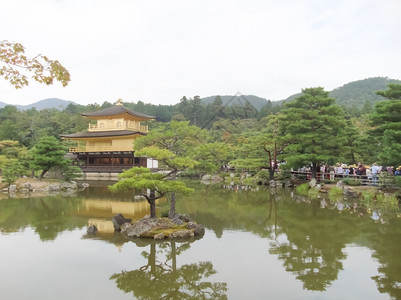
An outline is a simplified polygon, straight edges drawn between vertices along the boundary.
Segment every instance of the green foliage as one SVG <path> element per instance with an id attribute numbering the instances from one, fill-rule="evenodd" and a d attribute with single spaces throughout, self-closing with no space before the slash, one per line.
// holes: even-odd
<path id="1" fill-rule="evenodd" d="M 203 143 L 195 147 L 190 154 L 191 157 L 199 163 L 197 169 L 206 173 L 214 173 L 218 171 L 223 165 L 226 165 L 230 157 L 230 147 L 226 143 L 216 142 L 211 142 L 207 143 Z"/>
<path id="2" fill-rule="evenodd" d="M 161 149 L 166 149 L 178 155 L 186 155 L 191 152 L 193 147 L 197 146 L 204 141 L 206 141 L 207 135 L 207 131 L 192 125 L 190 125 L 188 121 L 173 121 L 169 123 L 164 123 L 148 133 L 148 135 L 138 138 L 135 142 L 134 147 L 136 151 L 148 146 L 156 146 Z"/>
<path id="3" fill-rule="evenodd" d="M 253 95 L 235 95 L 233 96 L 213 96 L 202 98 L 202 102 L 207 105 L 214 103 L 215 105 L 219 105 L 227 107 L 234 106 L 244 107 L 248 102 L 252 106 L 259 111 L 260 110 L 270 101 Z"/>
<path id="4" fill-rule="evenodd" d="M 171 151 L 166 149 L 161 149 L 154 146 L 145 147 L 135 153 L 139 156 L 151 157 L 157 160 L 173 170 L 174 171 L 181 171 L 194 168 L 198 163 L 198 162 L 188 157 L 180 157 Z"/>
<path id="5" fill-rule="evenodd" d="M 164 174 L 156 173 L 152 173 L 149 168 L 138 167 L 134 167 L 119 174 L 120 181 L 109 187 L 110 190 L 114 192 L 126 190 L 130 189 L 134 189 L 140 191 L 142 195 L 147 195 L 147 190 L 151 190 L 157 193 L 156 197 L 159 198 L 169 193 L 174 192 L 178 193 L 187 194 L 193 192 L 193 189 L 186 186 L 184 182 L 176 180 L 172 181 L 167 180 Z"/>
<path id="6" fill-rule="evenodd" d="M 166 124 L 162 124 L 153 130 L 146 136 L 137 139 L 134 146 L 137 156 L 142 156 L 151 157 L 158 160 L 160 164 L 168 168 L 169 172 L 166 174 L 151 173 L 149 169 L 137 168 L 133 168 L 121 174 L 122 180 L 115 184 L 111 189 L 122 189 L 135 188 L 141 190 L 151 206 L 151 216 L 155 217 L 154 206 L 154 200 L 163 196 L 168 193 L 172 193 L 172 201 L 170 201 L 170 211 L 169 216 L 173 217 L 175 214 L 175 193 L 188 193 L 193 190 L 187 188 L 184 182 L 176 180 L 176 176 L 179 171 L 184 171 L 193 169 L 199 162 L 195 160 L 190 156 L 194 154 L 194 149 L 206 140 L 207 132 L 186 122 L 173 121 Z M 144 194 L 144 189 L 148 189 L 156 194 L 148 196 Z"/>
<path id="7" fill-rule="evenodd" d="M 328 92 L 324 91 L 323 88 L 317 88 L 309 88 L 303 90 L 303 94 L 294 100 L 285 104 L 285 107 L 277 117 L 278 127 L 278 135 L 282 136 L 284 142 L 288 144 L 284 150 L 284 154 L 279 156 L 286 161 L 289 166 L 296 168 L 306 165 L 312 165 L 312 175 L 316 175 L 317 165 L 321 163 L 332 162 L 337 158 L 344 143 L 344 139 L 342 132 L 345 126 L 344 121 L 344 114 L 340 107 L 334 104 L 335 100 L 328 97 Z"/>
<path id="8" fill-rule="evenodd" d="M 0 166 L 2 178 L 2 182 L 4 182 L 9 186 L 15 182 L 23 173 L 23 168 L 21 164 L 19 163 L 18 159 L 12 158 L 7 158 L 3 157 L 2 159 L 0 156 Z"/>
<path id="9" fill-rule="evenodd" d="M 267 184 L 270 180 L 270 175 L 268 170 L 261 170 L 255 174 L 256 179 L 258 183 L 265 184 Z"/>
<path id="10" fill-rule="evenodd" d="M 381 187 L 385 188 L 389 187 L 393 187 L 396 185 L 396 181 L 397 176 L 392 175 L 387 172 L 383 172 L 379 174 L 378 186 Z"/>
<path id="11" fill-rule="evenodd" d="M 88 126 L 88 120 L 84 119 L 77 111 L 83 111 L 84 106 L 71 105 L 62 111 L 55 109 L 47 109 L 39 111 L 35 109 L 23 110 L 21 111 L 16 109 L 16 107 L 8 105 L 0 109 L 0 140 L 9 140 L 18 141 L 20 145 L 30 148 L 43 136 L 53 136 L 59 139 L 59 135 L 78 132 L 85 130 Z M 78 108 L 76 110 L 70 108 L 72 107 Z"/>
<path id="12" fill-rule="evenodd" d="M 343 190 L 341 188 L 337 187 L 332 187 L 334 188 L 329 189 L 328 194 L 330 198 L 341 196 L 343 195 Z"/>
<path id="13" fill-rule="evenodd" d="M 358 179 L 350 178 L 351 177 L 347 177 L 343 179 L 343 182 L 348 185 L 354 186 L 358 186 L 362 184 L 361 183 Z"/>
<path id="14" fill-rule="evenodd" d="M 401 98 L 401 82 L 396 82 L 398 83 L 391 83 L 387 85 L 388 89 L 383 91 L 377 91 L 376 94 L 384 97 L 390 100 L 400 100 Z"/>
<path id="15" fill-rule="evenodd" d="M 0 140 L 0 155 L 3 155 L 8 158 L 12 158 L 25 159 L 28 154 L 28 151 L 26 147 L 20 146 L 20 145 L 18 141 L 10 140 Z"/>
<path id="16" fill-rule="evenodd" d="M 145 103 L 141 101 L 139 101 L 135 104 L 136 103 L 130 103 L 124 102 L 124 106 L 134 111 L 140 112 L 149 115 L 154 116 L 157 121 L 165 122 L 169 122 L 174 114 L 176 110 L 176 105 L 154 105 L 149 103 Z"/>
<path id="17" fill-rule="evenodd" d="M 398 200 L 395 194 L 387 194 L 381 193 L 376 190 L 372 191 L 366 190 L 368 191 L 362 191 L 362 202 L 370 208 L 368 209 L 372 209 L 391 210 L 389 211 L 398 210 L 399 208 L 398 204 L 399 206 Z"/>
<path id="18" fill-rule="evenodd" d="M 318 198 L 319 192 L 317 189 L 313 188 L 312 187 L 309 191 L 308 196 L 309 197 L 312 199 L 314 199 Z"/>
<path id="19" fill-rule="evenodd" d="M 383 95 L 376 93 L 377 90 L 381 90 L 386 88 L 389 84 L 394 83 L 401 83 L 401 81 L 387 78 L 383 77 L 373 77 L 375 78 L 370 78 L 356 81 L 346 84 L 341 87 L 337 88 L 330 92 L 329 96 L 335 99 L 338 105 L 344 105 L 348 112 L 353 106 L 357 110 L 351 115 L 354 115 L 368 112 L 372 107 L 369 108 L 369 106 L 379 101 L 383 100 Z"/>
<path id="20" fill-rule="evenodd" d="M 66 164 L 66 166 L 61 170 L 65 181 L 72 181 L 76 179 L 81 178 L 83 175 L 82 171 L 79 167 L 68 164 Z"/>
<path id="21" fill-rule="evenodd" d="M 308 196 L 309 192 L 309 185 L 308 183 L 305 183 L 301 184 L 297 186 L 296 187 L 296 193 L 303 196 Z"/>
<path id="22" fill-rule="evenodd" d="M 401 176 L 395 176 L 394 181 L 396 186 L 400 188 L 401 188 Z"/>
<path id="23" fill-rule="evenodd" d="M 285 164 L 283 165 L 281 165 L 279 172 L 274 174 L 274 178 L 277 180 L 281 180 L 290 179 L 292 175 L 291 173 L 291 169 L 286 166 L 288 165 Z"/>
<path id="24" fill-rule="evenodd" d="M 390 99 L 376 103 L 375 110 L 371 116 L 372 124 L 377 127 L 372 132 L 372 136 L 376 138 L 379 143 L 379 158 L 382 164 L 390 166 L 398 166 L 401 161 L 401 84 L 389 84 L 388 90 L 376 92 L 379 94 Z"/>
<path id="25" fill-rule="evenodd" d="M 297 186 L 296 187 L 296 192 L 297 194 L 302 196 L 306 196 L 312 199 L 316 199 L 318 197 L 319 193 L 319 191 L 318 190 L 314 188 L 310 188 L 309 183 L 304 183 Z"/>
<path id="26" fill-rule="evenodd" d="M 51 136 L 42 137 L 31 151 L 32 160 L 30 165 L 36 170 L 42 170 L 39 179 L 42 179 L 45 174 L 52 169 L 57 167 L 62 169 L 66 167 L 70 163 L 68 159 L 64 158 L 66 152 L 66 148 L 55 138 Z"/>

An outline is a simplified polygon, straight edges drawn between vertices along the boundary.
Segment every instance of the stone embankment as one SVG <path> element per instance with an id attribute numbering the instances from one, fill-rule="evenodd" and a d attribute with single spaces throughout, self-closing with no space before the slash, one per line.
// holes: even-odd
<path id="1" fill-rule="evenodd" d="M 80 189 L 84 189 L 90 186 L 88 183 L 78 183 L 74 181 L 68 182 L 59 181 L 51 180 L 41 180 L 22 178 L 15 183 L 7 187 L 4 183 L 0 188 L 0 192 L 6 194 L 31 194 L 29 195 L 42 194 L 67 193 L 71 193 L 75 192 Z"/>

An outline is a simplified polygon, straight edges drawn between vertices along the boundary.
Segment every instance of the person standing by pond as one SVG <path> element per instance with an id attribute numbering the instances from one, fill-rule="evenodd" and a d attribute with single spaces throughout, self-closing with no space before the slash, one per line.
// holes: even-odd
<path id="1" fill-rule="evenodd" d="M 373 185 L 377 185 L 378 183 L 378 175 L 380 172 L 380 167 L 375 163 L 374 162 L 371 168 L 370 168 L 372 176 L 372 181 Z"/>
<path id="2" fill-rule="evenodd" d="M 339 164 L 337 164 L 336 172 L 338 176 L 339 177 L 343 177 L 344 171 L 343 166 L 340 162 Z"/>
<path id="3" fill-rule="evenodd" d="M 366 168 L 360 161 L 358 164 L 358 174 L 362 180 L 362 181 L 366 179 Z"/>
<path id="4" fill-rule="evenodd" d="M 324 181 L 325 177 L 325 173 L 327 172 L 326 165 L 323 164 L 320 168 L 321 181 Z"/>
<path id="5" fill-rule="evenodd" d="M 354 167 L 352 164 L 349 168 L 349 176 L 350 174 L 353 178 L 354 174 Z"/>
<path id="6" fill-rule="evenodd" d="M 335 167 L 332 165 L 331 164 L 328 168 L 330 175 L 330 180 L 333 181 L 335 180 Z"/>

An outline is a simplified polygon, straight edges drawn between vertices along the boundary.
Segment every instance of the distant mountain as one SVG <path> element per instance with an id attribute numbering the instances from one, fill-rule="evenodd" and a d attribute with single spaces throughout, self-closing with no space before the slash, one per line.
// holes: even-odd
<path id="1" fill-rule="evenodd" d="M 267 99 L 252 95 L 243 95 L 227 96 L 220 96 L 221 100 L 222 98 L 223 106 L 232 106 L 234 105 L 243 106 L 248 100 L 250 104 L 252 104 L 259 112 L 262 107 L 268 103 Z M 201 98 L 201 101 L 205 104 L 211 104 L 215 100 L 216 96 L 208 96 L 210 97 Z"/>
<path id="2" fill-rule="evenodd" d="M 362 109 L 366 102 L 370 102 L 373 106 L 375 102 L 385 99 L 385 98 L 374 93 L 379 90 L 386 90 L 389 83 L 401 84 L 401 80 L 390 79 L 386 77 L 373 77 L 375 78 L 370 78 L 352 82 L 346 84 L 331 91 L 329 96 L 335 99 L 338 105 L 342 105 L 346 107 L 351 107 L 356 106 L 358 109 Z"/>
<path id="3" fill-rule="evenodd" d="M 78 104 L 72 101 L 63 100 L 58 98 L 49 98 L 47 99 L 41 100 L 31 104 L 27 105 L 20 105 L 8 104 L 0 101 L 0 108 L 2 108 L 8 105 L 12 105 L 16 107 L 20 110 L 25 110 L 33 108 L 37 109 L 35 110 L 53 109 L 53 108 L 61 110 L 65 109 L 69 104 L 73 104 L 76 105 Z"/>
<path id="4" fill-rule="evenodd" d="M 375 92 L 379 90 L 386 90 L 389 83 L 401 84 L 401 80 L 391 79 L 387 77 L 374 77 L 348 83 L 329 92 L 329 96 L 335 99 L 337 104 L 343 106 L 347 108 L 355 107 L 360 110 L 364 107 L 365 103 L 369 101 L 372 106 L 377 102 L 384 99 L 383 97 L 376 94 Z M 288 98 L 280 101 L 283 102 L 290 101 L 300 96 L 302 94 L 300 93 L 289 96 Z"/>

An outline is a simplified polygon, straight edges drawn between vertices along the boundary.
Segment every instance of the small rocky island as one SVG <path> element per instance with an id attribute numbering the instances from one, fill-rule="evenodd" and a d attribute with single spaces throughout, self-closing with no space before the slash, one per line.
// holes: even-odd
<path id="1" fill-rule="evenodd" d="M 132 220 L 128 218 L 124 218 L 123 214 L 117 214 L 112 219 L 113 225 L 115 230 L 121 232 L 122 235 L 127 238 L 151 238 L 156 240 L 171 239 L 183 239 L 200 237 L 204 235 L 205 231 L 204 227 L 191 219 L 188 215 L 182 214 L 176 215 L 173 219 L 165 218 L 150 218 L 149 215 L 142 218 L 136 221 L 132 222 Z M 88 228 L 88 234 L 96 234 L 97 230 L 95 226 L 93 225 Z"/>

